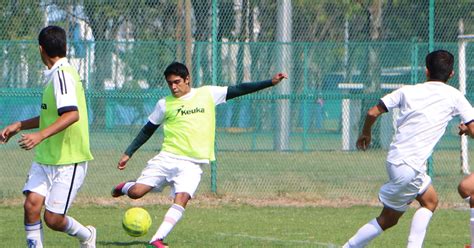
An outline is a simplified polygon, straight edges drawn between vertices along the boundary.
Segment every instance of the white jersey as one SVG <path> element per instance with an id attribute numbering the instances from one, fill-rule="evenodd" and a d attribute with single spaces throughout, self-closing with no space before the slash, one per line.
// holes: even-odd
<path id="1" fill-rule="evenodd" d="M 149 115 L 148 120 L 152 123 L 156 125 L 160 125 L 165 121 L 164 119 L 166 107 L 165 98 L 161 98 L 157 103 L 153 112 Z M 214 102 L 216 106 L 226 102 L 227 90 L 228 86 L 210 86 L 209 88 L 211 92 Z M 199 160 L 166 152 L 162 152 L 171 157 L 191 161 L 197 163 L 209 163 L 209 160 Z M 185 95 L 179 98 L 184 100 L 189 99 L 193 97 L 195 93 L 195 89 L 191 88 L 191 91 Z"/>
<path id="2" fill-rule="evenodd" d="M 387 161 L 393 164 L 406 164 L 419 171 L 426 170 L 425 162 L 432 153 L 435 146 L 444 133 L 449 121 L 454 117 L 459 115 L 464 124 L 474 120 L 474 111 L 471 105 L 461 92 L 454 88 L 442 82 L 429 81 L 421 84 L 403 87 L 383 97 L 381 100 L 388 110 L 399 108 L 400 112 L 396 124 L 397 128 L 396 133 L 389 149 Z"/>

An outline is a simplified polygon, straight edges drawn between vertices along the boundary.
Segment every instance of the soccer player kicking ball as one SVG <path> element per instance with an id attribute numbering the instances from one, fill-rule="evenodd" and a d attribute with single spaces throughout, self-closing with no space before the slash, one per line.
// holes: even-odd
<path id="1" fill-rule="evenodd" d="M 427 82 L 415 85 L 403 87 L 381 98 L 378 104 L 370 109 L 367 114 L 361 135 L 357 141 L 357 147 L 363 150 L 367 149 L 371 140 L 371 127 L 380 115 L 395 108 L 400 108 L 400 113 L 397 120 L 397 130 L 389 149 L 386 164 L 389 181 L 380 188 L 379 198 L 383 205 L 383 209 L 379 216 L 361 227 L 358 231 L 343 247 L 347 248 L 356 247 L 364 247 L 385 230 L 395 225 L 406 210 L 411 202 L 416 199 L 421 205 L 414 214 L 408 239 L 408 247 L 422 247 L 427 227 L 438 202 L 437 194 L 431 183 L 431 179 L 426 173 L 426 161 L 431 155 L 435 146 L 444 133 L 449 121 L 455 116 L 459 116 L 466 125 L 466 132 L 474 134 L 474 109 L 461 92 L 445 83 L 454 75 L 453 67 L 454 59 L 452 54 L 442 49 L 428 54 L 426 58 L 426 70 Z"/>
<path id="2" fill-rule="evenodd" d="M 46 83 L 43 91 L 40 115 L 27 120 L 10 124 L 1 131 L 1 137 L 2 143 L 6 143 L 11 137 L 21 131 L 40 127 L 39 131 L 27 134 L 22 134 L 19 143 L 21 148 L 28 150 L 36 147 L 35 156 L 23 190 L 26 197 L 24 204 L 24 222 L 28 247 L 38 248 L 43 246 L 43 235 L 42 224 L 40 215 L 43 205 L 45 205 L 44 220 L 47 226 L 56 231 L 64 232 L 78 239 L 80 243 L 80 247 L 91 248 L 95 247 L 96 237 L 96 231 L 94 227 L 90 226 L 85 227 L 73 218 L 66 215 L 86 175 L 88 161 L 93 159 L 89 147 L 88 117 L 84 92 L 78 73 L 66 60 L 66 33 L 62 28 L 55 26 L 48 26 L 39 32 L 39 49 L 42 60 L 48 69 L 44 73 Z"/>
<path id="3" fill-rule="evenodd" d="M 143 170 L 140 177 L 136 181 L 123 182 L 114 187 L 112 191 L 112 197 L 127 195 L 134 200 L 140 198 L 154 188 L 160 189 L 167 184 L 171 186 L 174 203 L 167 212 L 162 223 L 150 242 L 153 247 L 166 247 L 163 240 L 181 218 L 188 202 L 192 197 L 198 186 L 202 173 L 201 166 L 214 160 L 215 112 L 215 106 L 233 98 L 247 94 L 278 84 L 282 79 L 287 78 L 286 74 L 278 73 L 270 80 L 252 83 L 245 83 L 227 87 L 205 86 L 198 88 L 191 88 L 189 73 L 185 65 L 176 62 L 169 65 L 163 73 L 172 94 L 158 101 L 154 110 L 149 117 L 149 120 L 129 146 L 118 162 L 118 169 L 122 170 L 126 168 L 127 163 L 136 150 L 148 140 L 159 126 L 163 123 L 164 139 L 160 153 L 151 159 Z"/>

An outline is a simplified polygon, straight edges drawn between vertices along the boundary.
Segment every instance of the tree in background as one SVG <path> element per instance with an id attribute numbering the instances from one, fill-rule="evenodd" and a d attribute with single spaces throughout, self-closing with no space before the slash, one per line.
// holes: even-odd
<path id="1" fill-rule="evenodd" d="M 0 87 L 13 88 L 33 88 L 38 87 L 42 84 L 41 77 L 41 71 L 42 65 L 38 55 L 37 39 L 38 33 L 44 22 L 43 8 L 38 0 L 33 2 L 27 0 L 9 1 L 0 1 L 0 38 L 2 41 L 25 41 L 20 43 L 11 43 L 3 42 L 1 46 L 2 51 L 0 54 L 0 58 L 2 62 L 2 66 L 0 66 Z"/>

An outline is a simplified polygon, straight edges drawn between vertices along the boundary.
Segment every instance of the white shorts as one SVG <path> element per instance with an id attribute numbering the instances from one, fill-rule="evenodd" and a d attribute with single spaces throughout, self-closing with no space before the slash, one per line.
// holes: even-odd
<path id="1" fill-rule="evenodd" d="M 388 162 L 387 161 L 386 167 L 389 178 L 389 181 L 381 187 L 379 194 L 379 199 L 385 206 L 397 211 L 405 212 L 409 205 L 417 196 L 422 194 L 427 190 L 431 183 L 431 177 L 424 172 L 420 172 L 405 164 L 398 165 L 394 165 Z"/>
<path id="2" fill-rule="evenodd" d="M 201 164 L 190 161 L 172 157 L 162 153 L 161 153 L 148 161 L 147 166 L 142 171 L 141 176 L 137 179 L 136 183 L 144 184 L 155 188 L 156 190 L 160 191 L 167 185 L 171 186 L 171 196 L 174 197 L 176 193 L 188 193 L 192 198 L 200 182 L 202 171 Z"/>
<path id="3" fill-rule="evenodd" d="M 87 171 L 87 162 L 68 165 L 46 165 L 33 162 L 27 177 L 27 180 L 22 191 L 25 195 L 28 191 L 40 194 L 45 197 L 45 206 L 48 211 L 59 214 L 66 214 L 84 181 Z"/>

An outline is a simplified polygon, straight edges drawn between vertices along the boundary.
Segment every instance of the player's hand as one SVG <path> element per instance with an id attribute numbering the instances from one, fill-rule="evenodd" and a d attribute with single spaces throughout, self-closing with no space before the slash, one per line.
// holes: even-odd
<path id="1" fill-rule="evenodd" d="M 368 147 L 371 141 L 371 135 L 363 135 L 362 133 L 358 139 L 356 145 L 357 149 L 365 151 Z"/>
<path id="2" fill-rule="evenodd" d="M 126 168 L 127 164 L 127 163 L 130 158 L 128 155 L 124 154 L 123 154 L 120 160 L 119 160 L 117 168 L 120 170 L 124 170 Z"/>
<path id="3" fill-rule="evenodd" d="M 458 126 L 459 130 L 458 134 L 461 135 L 465 134 L 469 131 L 468 130 L 467 126 L 463 123 L 462 123 Z"/>
<path id="4" fill-rule="evenodd" d="M 6 127 L 1 131 L 0 136 L 0 144 L 4 144 L 8 142 L 10 138 L 19 132 L 21 128 L 21 124 L 20 122 L 16 122 Z"/>
<path id="5" fill-rule="evenodd" d="M 275 74 L 272 79 L 272 83 L 273 85 L 277 85 L 279 83 L 284 79 L 287 79 L 288 77 L 288 75 L 284 73 L 280 73 L 282 72 Z"/>
<path id="6" fill-rule="evenodd" d="M 27 150 L 29 150 L 33 148 L 41 142 L 44 138 L 39 132 L 35 132 L 37 133 L 25 134 L 20 135 L 22 136 L 18 142 L 21 148 Z"/>

